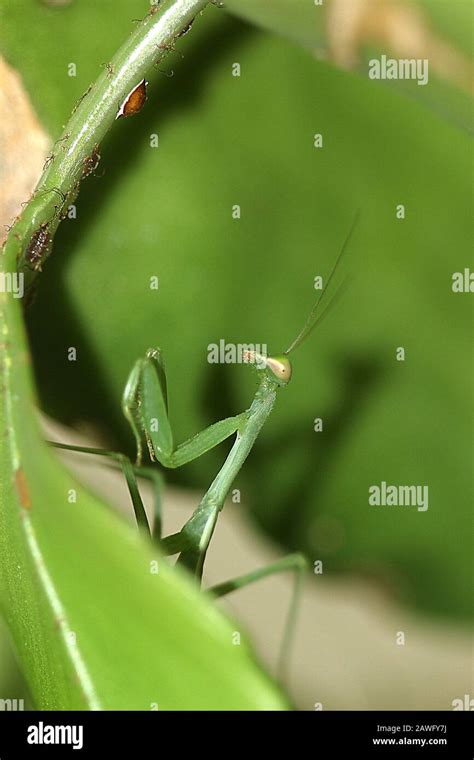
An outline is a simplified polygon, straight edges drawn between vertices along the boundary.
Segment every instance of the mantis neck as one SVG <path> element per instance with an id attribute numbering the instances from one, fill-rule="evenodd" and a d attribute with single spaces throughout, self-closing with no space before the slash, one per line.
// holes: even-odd
<path id="1" fill-rule="evenodd" d="M 222 467 L 190 519 L 183 528 L 183 533 L 187 535 L 194 546 L 200 546 L 198 555 L 194 550 L 188 553 L 184 551 L 178 560 L 190 569 L 200 578 L 206 551 L 212 536 L 217 520 L 218 515 L 223 507 L 234 480 L 250 452 L 257 438 L 259 433 L 272 409 L 276 398 L 276 384 L 270 381 L 267 376 L 263 376 L 253 402 L 248 410 L 244 423 L 237 433 L 235 441 Z"/>
<path id="2" fill-rule="evenodd" d="M 201 503 L 206 502 L 216 507 L 219 512 L 222 508 L 233 482 L 250 452 L 257 438 L 259 433 L 272 409 L 276 398 L 276 386 L 271 384 L 265 376 L 261 382 L 241 430 L 238 431 L 235 441 L 221 469 L 212 483 Z"/>

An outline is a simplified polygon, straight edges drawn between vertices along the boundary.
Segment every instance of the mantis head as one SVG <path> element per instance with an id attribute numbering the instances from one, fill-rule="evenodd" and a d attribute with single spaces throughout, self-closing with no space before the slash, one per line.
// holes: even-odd
<path id="1" fill-rule="evenodd" d="M 288 357 L 284 355 L 278 355 L 280 356 L 266 358 L 266 371 L 269 373 L 272 380 L 277 382 L 279 386 L 284 386 L 288 384 L 292 375 L 292 366 Z"/>
<path id="2" fill-rule="evenodd" d="M 291 378 L 292 372 L 292 366 L 290 361 L 286 355 L 280 355 L 273 357 L 267 357 L 253 351 L 247 351 L 244 357 L 244 361 L 255 364 L 258 370 L 265 372 L 267 377 L 271 382 L 281 386 L 287 385 Z"/>

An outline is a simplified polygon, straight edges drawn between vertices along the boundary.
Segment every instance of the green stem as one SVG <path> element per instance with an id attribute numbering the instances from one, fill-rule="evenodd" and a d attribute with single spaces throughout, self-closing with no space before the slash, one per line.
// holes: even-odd
<path id="1" fill-rule="evenodd" d="M 187 29 L 194 18 L 208 4 L 208 0 L 161 0 L 160 4 L 151 7 L 149 12 L 124 43 L 96 81 L 79 102 L 55 147 L 51 159 L 46 166 L 32 198 L 10 231 L 4 250 L 5 257 L 3 262 L 5 271 L 21 271 L 24 275 L 26 289 L 31 284 L 49 252 L 52 239 L 64 213 L 77 195 L 85 169 L 106 134 L 116 120 L 118 109 L 131 91 L 144 77 L 151 66 L 162 60 L 173 46 L 180 34 Z M 28 260 L 28 251 L 32 242 L 38 243 L 38 235 L 42 232 L 44 245 L 37 244 L 34 264 Z"/>

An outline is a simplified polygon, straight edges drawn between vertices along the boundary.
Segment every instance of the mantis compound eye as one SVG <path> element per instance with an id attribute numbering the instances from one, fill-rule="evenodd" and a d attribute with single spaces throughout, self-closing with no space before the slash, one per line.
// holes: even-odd
<path id="1" fill-rule="evenodd" d="M 278 356 L 276 357 L 268 357 L 266 361 L 267 366 L 275 376 L 278 381 L 281 385 L 285 385 L 290 381 L 292 373 L 292 368 L 290 360 L 285 356 Z"/>

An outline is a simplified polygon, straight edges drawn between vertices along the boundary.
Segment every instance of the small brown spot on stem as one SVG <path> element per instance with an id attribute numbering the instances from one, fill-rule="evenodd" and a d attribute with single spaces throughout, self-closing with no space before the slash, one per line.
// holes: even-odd
<path id="1" fill-rule="evenodd" d="M 100 161 L 99 145 L 97 143 L 93 149 L 91 154 L 85 157 L 83 165 L 82 178 L 84 178 L 88 176 L 96 170 Z"/>
<path id="2" fill-rule="evenodd" d="M 117 119 L 123 116 L 125 117 L 133 115 L 139 112 L 142 108 L 147 98 L 147 82 L 144 78 L 127 96 L 118 111 L 116 118 Z"/>
<path id="3" fill-rule="evenodd" d="M 153 16 L 157 11 L 158 13 L 160 0 L 157 0 L 151 4 L 149 10 L 147 14 L 149 16 Z"/>
<path id="4" fill-rule="evenodd" d="M 41 271 L 41 263 L 46 254 L 51 241 L 51 237 L 49 231 L 49 223 L 44 223 L 33 233 L 26 251 L 26 259 L 33 269 Z"/>
<path id="5" fill-rule="evenodd" d="M 166 52 L 175 52 L 175 48 L 173 43 L 164 43 L 157 45 L 157 46 L 159 50 L 163 50 Z"/>

